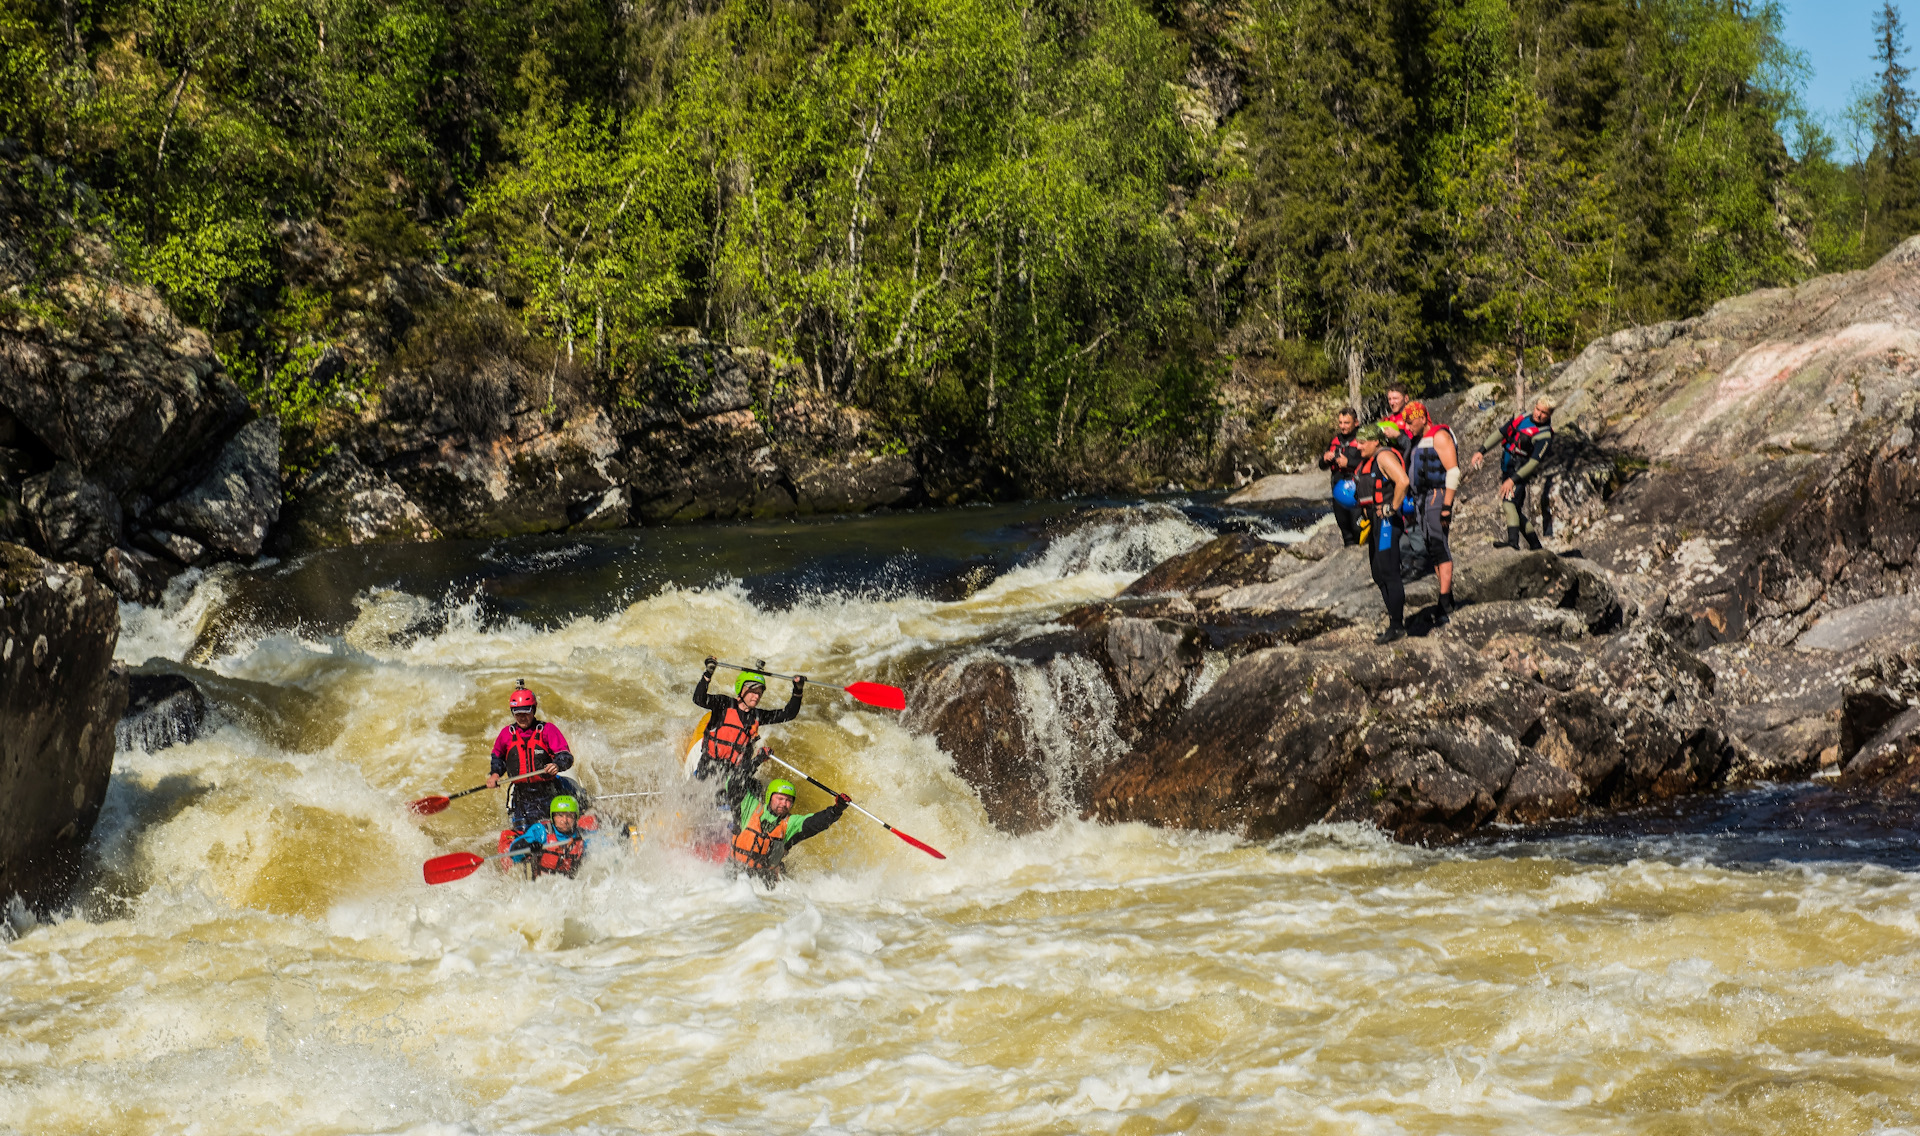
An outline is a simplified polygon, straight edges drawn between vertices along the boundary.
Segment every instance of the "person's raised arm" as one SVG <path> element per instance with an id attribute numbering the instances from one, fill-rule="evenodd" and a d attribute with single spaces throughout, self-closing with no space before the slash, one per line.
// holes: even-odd
<path id="1" fill-rule="evenodd" d="M 697 706 L 710 711 L 722 710 L 733 701 L 727 696 L 710 694 L 709 688 L 717 663 L 714 658 L 710 657 L 706 659 L 706 667 L 693 692 L 692 699 Z"/>
<path id="2" fill-rule="evenodd" d="M 805 817 L 798 830 L 787 842 L 790 847 L 825 831 L 838 821 L 844 813 L 851 800 L 845 794 L 841 794 L 834 804 L 823 810 Z"/>
<path id="3" fill-rule="evenodd" d="M 780 710 L 765 714 L 761 721 L 766 724 L 776 724 L 792 720 L 800 713 L 803 697 L 803 690 L 806 680 L 805 675 L 795 675 L 792 681 L 792 689 L 788 703 Z"/>

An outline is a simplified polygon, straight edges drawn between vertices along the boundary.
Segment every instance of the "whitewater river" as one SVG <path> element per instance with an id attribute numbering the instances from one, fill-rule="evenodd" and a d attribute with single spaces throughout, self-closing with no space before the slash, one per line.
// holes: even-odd
<path id="1" fill-rule="evenodd" d="M 227 724 L 184 746 L 122 749 L 76 911 L 40 924 L 16 907 L 0 960 L 0 1128 L 24 1133 L 963 1132 L 1016 1133 L 1920 1133 L 1920 868 L 1912 819 L 1863 805 L 1822 829 L 1805 790 L 1759 790 L 1703 807 L 1433 851 L 1397 846 L 1360 827 L 1321 828 L 1269 843 L 1074 820 L 1019 839 L 996 833 L 944 754 L 889 715 L 813 690 L 800 720 L 772 731 L 780 753 L 949 855 L 937 863 L 855 814 L 793 854 L 794 877 L 772 894 L 685 854 L 674 839 L 702 806 L 680 780 L 676 757 L 697 714 L 687 697 L 705 655 L 760 658 L 819 677 L 904 683 L 937 654 L 1117 591 L 1148 565 L 1209 535 L 1201 523 L 1162 505 L 1076 529 L 1055 506 L 344 552 L 183 582 L 162 609 L 127 609 L 120 658 L 194 667 Z M 502 818 L 499 796 L 479 793 L 428 819 L 409 815 L 406 800 L 479 782 L 514 679 L 525 677 L 570 740 L 589 788 L 666 795 L 622 800 L 646 837 L 589 863 L 579 880 L 516 881 L 491 872 L 429 888 L 422 861 L 485 843 Z M 1099 730 L 1054 729 L 1061 777 L 1098 756 Z M 1028 683 L 1037 722 L 1051 719 L 1044 673 Z"/>

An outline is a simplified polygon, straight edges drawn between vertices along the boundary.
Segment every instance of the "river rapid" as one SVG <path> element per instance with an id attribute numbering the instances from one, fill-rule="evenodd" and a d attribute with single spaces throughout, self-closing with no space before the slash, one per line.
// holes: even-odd
<path id="1" fill-rule="evenodd" d="M 161 608 L 125 608 L 120 658 L 195 674 L 223 723 L 200 739 L 152 752 L 127 739 L 73 911 L 40 923 L 15 905 L 0 959 L 0 1127 L 21 1133 L 968 1132 L 993 1133 L 1920 1133 L 1920 874 L 1912 816 L 1768 787 L 1651 815 L 1490 837 L 1444 851 L 1403 847 L 1358 826 L 1319 827 L 1269 843 L 1074 820 L 1019 839 L 995 832 L 945 754 L 891 715 L 814 688 L 798 721 L 770 731 L 779 753 L 949 855 L 935 862 L 856 814 L 794 852 L 792 878 L 771 893 L 685 853 L 679 838 L 705 806 L 679 776 L 702 657 L 755 658 L 820 678 L 905 683 L 930 659 L 1117 591 L 1148 566 L 1239 519 L 1156 503 L 1075 521 L 1065 505 L 336 552 L 180 580 Z M 499 794 L 478 793 L 427 819 L 408 814 L 408 799 L 478 784 L 515 678 L 525 678 L 571 741 L 581 781 L 601 794 L 659 792 L 604 804 L 641 827 L 639 843 L 594 854 L 578 879 L 526 882 L 491 871 L 432 888 L 420 876 L 426 858 L 486 845 L 503 817 Z M 1026 672 L 1023 689 L 1063 786 L 1112 747 L 1111 736 L 1055 708 L 1087 697 L 1083 674 Z"/>

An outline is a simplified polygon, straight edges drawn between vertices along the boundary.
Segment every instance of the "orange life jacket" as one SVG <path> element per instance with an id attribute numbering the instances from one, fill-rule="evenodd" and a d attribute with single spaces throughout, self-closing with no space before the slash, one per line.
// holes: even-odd
<path id="1" fill-rule="evenodd" d="M 737 766 L 751 751 L 759 736 L 759 724 L 756 717 L 750 713 L 743 715 L 736 704 L 711 715 L 704 737 L 704 753 L 708 759 Z"/>
<path id="2" fill-rule="evenodd" d="M 767 871 L 773 867 L 772 850 L 784 840 L 789 817 L 781 817 L 769 828 L 763 824 L 771 815 L 765 811 L 765 802 L 756 802 L 753 813 L 734 840 L 731 853 L 731 862 L 755 871 Z"/>

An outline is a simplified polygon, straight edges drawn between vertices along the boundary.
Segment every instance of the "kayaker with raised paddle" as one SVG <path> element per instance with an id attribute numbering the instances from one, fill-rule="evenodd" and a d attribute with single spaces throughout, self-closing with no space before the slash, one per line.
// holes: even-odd
<path id="1" fill-rule="evenodd" d="M 786 705 L 778 710 L 766 710 L 759 705 L 766 692 L 766 677 L 756 671 L 741 671 L 735 681 L 735 697 L 710 692 L 709 686 L 719 661 L 709 656 L 705 661 L 705 669 L 692 695 L 695 704 L 711 712 L 702 739 L 700 757 L 694 771 L 695 777 L 704 781 L 718 774 L 726 777 L 743 768 L 749 775 L 757 765 L 754 752 L 758 744 L 762 727 L 787 722 L 799 716 L 806 679 L 803 675 L 792 676 L 792 693 Z"/>
<path id="2" fill-rule="evenodd" d="M 571 783 L 557 775 L 573 766 L 574 759 L 562 734 L 554 724 L 537 720 L 538 701 L 536 695 L 519 680 L 508 701 L 514 720 L 500 731 L 493 746 L 487 786 L 492 789 L 504 778 L 521 778 L 510 787 L 509 806 L 511 828 L 523 831 L 547 819 L 552 798 L 572 790 Z"/>

